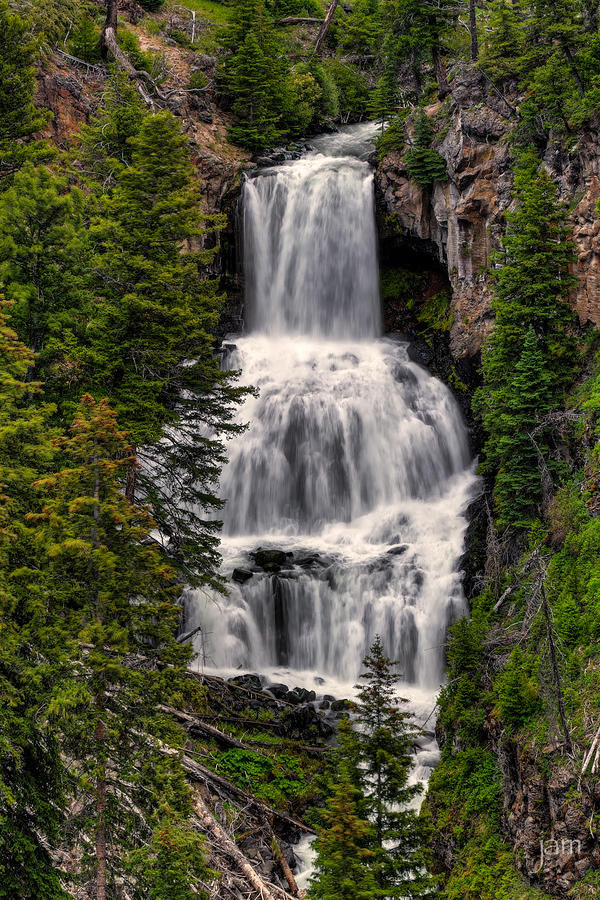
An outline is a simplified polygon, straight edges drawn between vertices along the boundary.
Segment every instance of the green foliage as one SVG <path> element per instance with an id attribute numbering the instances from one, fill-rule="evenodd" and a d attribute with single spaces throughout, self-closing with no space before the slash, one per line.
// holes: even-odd
<path id="1" fill-rule="evenodd" d="M 285 808 L 302 798 L 309 789 L 301 761 L 290 753 L 278 752 L 276 757 L 243 750 L 231 749 L 219 755 L 218 772 L 238 786 L 271 804 Z"/>
<path id="2" fill-rule="evenodd" d="M 573 260 L 573 245 L 567 238 L 566 210 L 558 201 L 556 187 L 545 171 L 539 170 L 537 158 L 529 151 L 522 156 L 515 170 L 514 195 L 518 205 L 507 217 L 508 226 L 498 267 L 493 273 L 495 322 L 494 330 L 483 351 L 484 386 L 477 392 L 476 401 L 488 437 L 485 447 L 487 470 L 496 473 L 495 498 L 499 524 L 523 527 L 536 515 L 541 496 L 539 456 L 548 446 L 548 436 L 538 423 L 545 413 L 558 407 L 573 376 L 573 341 L 569 331 L 573 316 L 565 300 L 575 280 L 569 270 Z"/>
<path id="3" fill-rule="evenodd" d="M 425 112 L 421 109 L 417 115 L 414 125 L 413 145 L 404 155 L 404 160 L 409 176 L 422 187 L 429 187 L 436 181 L 443 181 L 447 180 L 446 163 L 439 153 L 430 147 L 433 135 L 429 120 Z"/>
<path id="4" fill-rule="evenodd" d="M 334 57 L 324 59 L 321 65 L 322 70 L 328 75 L 335 85 L 337 100 L 337 110 L 343 121 L 347 121 L 351 117 L 360 115 L 365 112 L 368 98 L 368 86 L 365 78 L 355 66 L 345 63 Z"/>
<path id="5" fill-rule="evenodd" d="M 282 121 L 288 98 L 289 65 L 282 51 L 278 36 L 266 11 L 263 0 L 237 0 L 231 23 L 223 34 L 223 45 L 229 52 L 222 65 L 222 80 L 226 90 L 232 99 L 232 109 L 240 121 L 230 129 L 230 139 L 254 151 L 258 151 L 276 142 L 286 131 Z"/>
<path id="6" fill-rule="evenodd" d="M 6 0 L 0 0 L 0 186 L 28 160 L 34 160 L 48 155 L 48 147 L 44 142 L 31 139 L 34 134 L 42 129 L 51 117 L 49 111 L 37 109 L 33 101 L 35 78 L 33 64 L 36 54 L 37 44 L 28 33 L 27 23 L 16 14 L 12 14 Z"/>
<path id="7" fill-rule="evenodd" d="M 539 710 L 540 704 L 538 690 L 527 671 L 527 661 L 522 650 L 516 649 L 512 651 L 508 662 L 497 681 L 496 686 L 498 701 L 498 709 L 501 719 L 510 726 L 517 728 Z"/>
<path id="8" fill-rule="evenodd" d="M 69 52 L 73 55 L 88 62 L 93 63 L 98 62 L 101 58 L 99 42 L 100 36 L 100 29 L 89 15 L 83 15 L 72 35 L 69 42 Z"/>
<path id="9" fill-rule="evenodd" d="M 426 329 L 441 332 L 449 332 L 454 322 L 454 315 L 451 303 L 451 298 L 447 291 L 443 290 L 427 299 L 417 314 L 417 319 Z"/>
<path id="10" fill-rule="evenodd" d="M 138 37 L 134 32 L 124 29 L 118 29 L 117 34 L 117 42 L 119 46 L 129 58 L 133 66 L 138 70 L 147 72 L 152 75 L 155 74 L 155 55 L 151 52 L 141 51 Z"/>
<path id="11" fill-rule="evenodd" d="M 376 146 L 378 159 L 381 161 L 386 155 L 392 152 L 402 152 L 406 145 L 406 134 L 403 116 L 395 116 L 389 122 L 385 129 L 378 138 Z"/>
<path id="12" fill-rule="evenodd" d="M 204 837 L 188 823 L 177 816 L 176 812 L 167 806 L 162 811 L 162 817 L 154 830 L 150 843 L 132 853 L 130 857 L 130 867 L 136 878 L 135 897 L 141 900 L 205 900 L 209 896 L 207 891 L 197 887 L 199 880 L 205 883 L 218 875 L 207 867 Z"/>
<path id="13" fill-rule="evenodd" d="M 486 25 L 485 35 L 480 63 L 492 79 L 496 79 L 500 82 L 517 78 L 519 71 L 519 65 L 518 61 L 524 49 L 525 43 L 525 35 L 514 5 L 506 0 L 495 0 L 490 5 Z"/>
<path id="14" fill-rule="evenodd" d="M 381 639 L 377 637 L 364 661 L 354 709 L 356 728 L 347 721 L 340 731 L 340 745 L 334 757 L 330 797 L 317 843 L 316 875 L 310 893 L 317 900 L 334 896 L 335 877 L 343 877 L 343 866 L 348 865 L 348 879 L 344 878 L 344 897 L 366 899 L 374 896 L 424 898 L 432 896 L 433 884 L 424 869 L 424 825 L 411 807 L 411 801 L 420 793 L 421 785 L 408 785 L 408 778 L 411 767 L 411 751 L 416 736 L 409 713 L 402 709 L 396 686 L 401 676 L 394 672 L 395 664 L 385 656 Z M 358 876 L 357 866 L 364 871 Z"/>
<path id="15" fill-rule="evenodd" d="M 83 217 L 83 195 L 78 189 L 69 187 L 65 178 L 55 176 L 46 168 L 35 169 L 29 164 L 14 176 L 12 185 L 0 198 L 0 279 L 4 283 L 8 298 L 15 302 L 12 320 L 20 336 L 37 355 L 36 373 L 51 380 L 60 393 L 64 389 L 63 374 L 72 382 L 76 374 L 65 357 L 73 350 L 76 332 L 80 330 L 88 296 L 85 276 L 86 242 L 82 227 Z"/>
<path id="16" fill-rule="evenodd" d="M 210 334 L 216 323 L 221 302 L 212 283 L 200 280 L 199 269 L 213 258 L 215 250 L 181 253 L 182 244 L 200 236 L 204 230 L 197 182 L 178 123 L 168 111 L 143 117 L 137 137 L 130 138 L 131 164 L 120 172 L 114 189 L 105 199 L 89 230 L 95 249 L 93 269 L 98 273 L 98 297 L 81 356 L 89 383 L 98 394 L 107 394 L 136 447 L 144 446 L 144 459 L 149 465 L 136 476 L 141 492 L 151 502 L 159 527 L 164 527 L 179 550 L 198 567 L 198 576 L 214 582 L 218 523 L 206 521 L 198 510 L 222 505 L 212 492 L 223 456 L 223 445 L 206 434 L 234 432 L 232 404 L 244 393 L 231 387 L 231 374 L 221 370 L 214 356 Z M 181 471 L 180 436 L 171 429 L 183 429 L 186 435 L 186 467 Z"/>

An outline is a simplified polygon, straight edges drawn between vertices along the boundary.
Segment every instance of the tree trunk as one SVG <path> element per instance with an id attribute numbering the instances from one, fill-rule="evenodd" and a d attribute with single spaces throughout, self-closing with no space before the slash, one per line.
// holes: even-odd
<path id="1" fill-rule="evenodd" d="M 316 40 L 314 51 L 315 55 L 319 55 L 323 42 L 326 36 L 336 11 L 339 1 L 340 0 L 332 0 Z"/>
<path id="2" fill-rule="evenodd" d="M 471 44 L 471 58 L 474 62 L 478 59 L 479 51 L 476 22 L 476 9 L 475 0 L 469 0 L 469 16 L 470 22 Z"/>
<path id="3" fill-rule="evenodd" d="M 296 898 L 299 894 L 298 886 L 287 860 L 277 840 L 276 836 L 272 833 L 272 847 L 274 855 L 281 869 L 289 887 L 291 894 Z"/>
<path id="4" fill-rule="evenodd" d="M 438 99 L 443 100 L 450 92 L 445 65 L 440 50 L 439 45 L 435 44 L 432 49 L 432 58 L 434 71 L 438 87 Z"/>
<path id="5" fill-rule="evenodd" d="M 106 824 L 105 820 L 106 806 L 106 769 L 103 757 L 100 766 L 100 771 L 96 780 L 96 833 L 95 848 L 97 873 L 96 878 L 96 900 L 106 900 Z M 96 726 L 96 742 L 101 754 L 104 754 L 105 728 L 104 723 L 101 719 Z"/>
<path id="6" fill-rule="evenodd" d="M 113 41 L 116 42 L 118 4 L 118 0 L 106 0 L 106 17 L 104 26 L 100 38 L 100 49 L 103 60 L 106 60 L 109 54 L 112 50 Z"/>
<path id="7" fill-rule="evenodd" d="M 538 555 L 538 561 L 540 573 L 540 588 L 548 641 L 550 649 L 551 660 L 556 691 L 559 714 L 567 748 L 569 752 L 573 753 L 573 746 L 565 712 L 563 694 L 557 658 L 549 606 L 545 589 L 544 580 L 545 575 L 539 554 Z"/>

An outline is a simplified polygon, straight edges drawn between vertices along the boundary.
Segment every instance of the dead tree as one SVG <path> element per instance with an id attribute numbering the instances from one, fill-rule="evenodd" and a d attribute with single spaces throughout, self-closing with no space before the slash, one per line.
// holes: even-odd
<path id="1" fill-rule="evenodd" d="M 320 54 L 321 48 L 332 22 L 339 2 L 339 0 L 332 0 L 326 14 L 315 43 L 314 54 L 318 56 Z"/>
<path id="2" fill-rule="evenodd" d="M 545 581 L 546 573 L 538 547 L 533 554 L 533 558 L 538 568 L 538 583 L 549 649 L 559 715 L 567 749 L 569 753 L 573 753 L 573 746 L 565 710 L 564 698 L 558 662 L 555 637 L 551 617 L 550 608 L 545 587 Z"/>

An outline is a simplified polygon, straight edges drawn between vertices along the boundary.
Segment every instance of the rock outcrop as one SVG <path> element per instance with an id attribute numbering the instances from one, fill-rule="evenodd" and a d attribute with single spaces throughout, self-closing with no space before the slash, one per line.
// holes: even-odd
<path id="1" fill-rule="evenodd" d="M 419 244 L 421 250 L 446 267 L 453 293 L 454 322 L 450 334 L 451 349 L 455 358 L 475 356 L 492 324 L 488 270 L 493 250 L 498 248 L 503 226 L 503 214 L 511 204 L 512 158 L 509 137 L 517 122 L 513 104 L 488 91 L 485 77 L 477 70 L 470 69 L 456 75 L 452 85 L 452 95 L 442 109 L 439 103 L 427 109 L 430 116 L 437 115 L 445 124 L 443 138 L 435 145 L 447 164 L 448 182 L 436 184 L 433 190 L 424 190 L 409 179 L 400 152 L 389 153 L 378 166 L 377 181 L 381 201 L 388 215 L 393 217 L 401 240 Z M 582 323 L 591 322 L 600 326 L 600 224 L 595 209 L 600 193 L 600 122 L 591 123 L 572 152 L 551 140 L 542 159 L 559 186 L 562 198 L 573 206 L 571 214 L 572 234 L 577 247 L 579 284 L 571 299 Z"/>

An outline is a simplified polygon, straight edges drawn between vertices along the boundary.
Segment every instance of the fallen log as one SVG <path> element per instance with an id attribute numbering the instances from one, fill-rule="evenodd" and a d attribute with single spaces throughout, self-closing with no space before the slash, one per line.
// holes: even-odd
<path id="1" fill-rule="evenodd" d="M 274 895 L 253 868 L 243 854 L 216 820 L 201 797 L 196 796 L 194 809 L 202 827 L 212 835 L 218 843 L 219 847 L 232 860 L 248 882 L 259 894 L 265 900 L 276 900 Z"/>
<path id="2" fill-rule="evenodd" d="M 286 17 L 279 20 L 275 23 L 278 26 L 283 26 L 303 24 L 316 25 L 323 26 L 323 19 L 307 17 L 293 17 Z"/>

